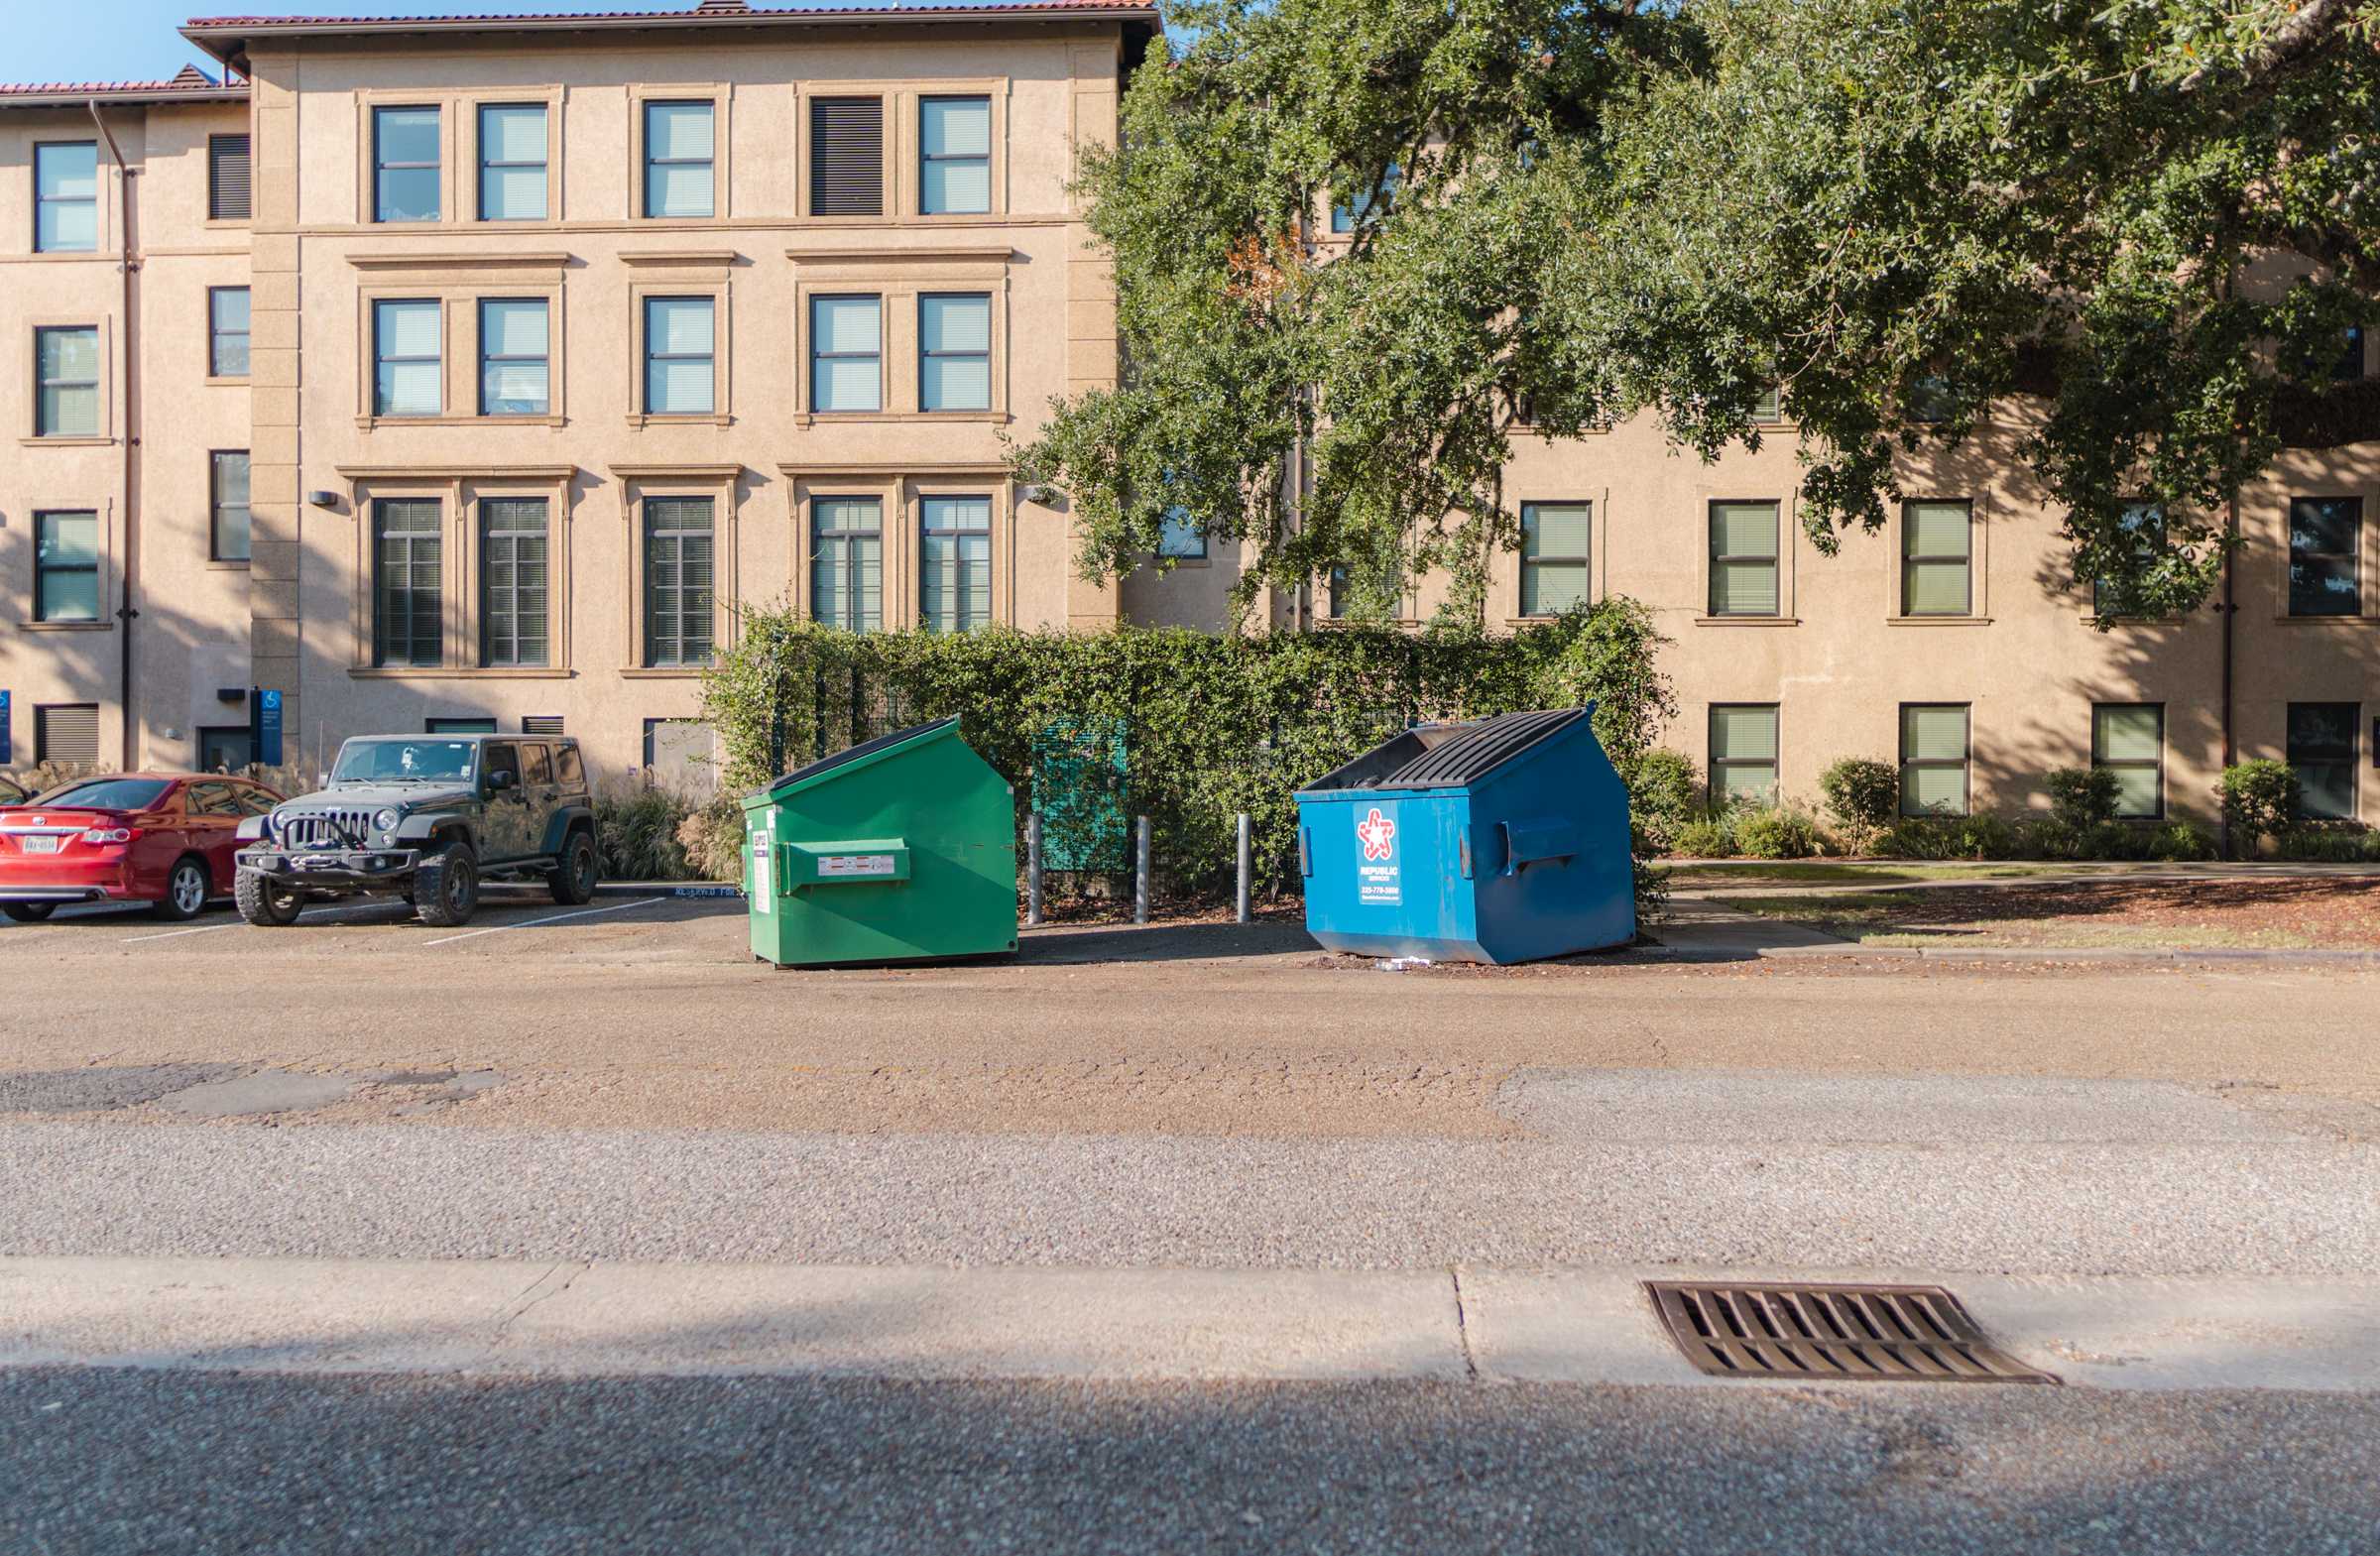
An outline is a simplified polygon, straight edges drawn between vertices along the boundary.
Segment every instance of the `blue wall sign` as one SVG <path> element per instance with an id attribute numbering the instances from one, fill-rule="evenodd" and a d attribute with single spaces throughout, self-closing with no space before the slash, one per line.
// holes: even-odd
<path id="1" fill-rule="evenodd" d="M 14 761 L 11 737 L 11 710 L 10 691 L 0 688 L 0 767 L 8 766 Z"/>
<path id="2" fill-rule="evenodd" d="M 252 742 L 252 760 L 261 766 L 278 767 L 284 764 L 283 715 L 283 692 L 277 689 L 259 689 L 253 699 Z"/>

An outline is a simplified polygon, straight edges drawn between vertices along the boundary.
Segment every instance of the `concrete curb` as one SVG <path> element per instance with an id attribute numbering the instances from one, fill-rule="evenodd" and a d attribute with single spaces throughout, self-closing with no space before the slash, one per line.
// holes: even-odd
<path id="1" fill-rule="evenodd" d="M 632 897 L 677 898 L 740 898 L 743 895 L 741 887 L 734 883 L 718 882 L 602 882 L 595 888 L 598 897 Z"/>
<path id="2" fill-rule="evenodd" d="M 1998 1344 L 2076 1386 L 2118 1389 L 2282 1388 L 2338 1392 L 2380 1391 L 2380 1280 L 2178 1280 L 1704 1269 L 1201 1270 L 1164 1268 L 528 1263 L 494 1260 L 370 1260 L 54 1257 L 0 1259 L 0 1364 L 293 1374 L 353 1373 L 520 1376 L 834 1375 L 913 1378 L 1426 1380 L 1744 1387 L 1695 1373 L 1661 1333 L 1638 1277 L 1931 1281 L 1951 1287 Z"/>

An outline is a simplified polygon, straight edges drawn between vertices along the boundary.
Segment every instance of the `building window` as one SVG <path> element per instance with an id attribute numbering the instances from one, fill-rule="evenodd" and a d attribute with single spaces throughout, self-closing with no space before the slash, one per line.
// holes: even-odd
<path id="1" fill-rule="evenodd" d="M 1965 816 L 1969 807 L 1969 706 L 1963 704 L 1901 704 L 1900 812 L 1906 816 Z"/>
<path id="2" fill-rule="evenodd" d="M 96 512 L 50 512 L 35 515 L 36 541 L 34 619 L 38 622 L 96 622 L 101 618 L 98 572 L 98 525 Z"/>
<path id="3" fill-rule="evenodd" d="M 1521 510 L 1520 614 L 1524 616 L 1552 616 L 1589 601 L 1590 593 L 1591 505 L 1584 503 L 1524 503 Z"/>
<path id="4" fill-rule="evenodd" d="M 35 252 L 88 252 L 96 250 L 97 204 L 97 148 L 95 142 L 38 143 L 34 149 L 36 191 Z"/>
<path id="5" fill-rule="evenodd" d="M 35 713 L 35 754 L 37 763 L 75 767 L 95 767 L 99 760 L 97 703 L 36 706 Z"/>
<path id="6" fill-rule="evenodd" d="M 882 544 L 881 504 L 877 499 L 812 499 L 811 616 L 820 624 L 855 632 L 878 631 L 882 626 Z"/>
<path id="7" fill-rule="evenodd" d="M 248 287 L 218 287 L 209 289 L 209 375 L 216 378 L 241 379 L 250 376 L 251 312 L 251 293 Z"/>
<path id="8" fill-rule="evenodd" d="M 481 300 L 479 311 L 480 353 L 480 414 L 485 417 L 549 415 L 550 408 L 549 327 L 548 301 L 541 299 Z"/>
<path id="9" fill-rule="evenodd" d="M 426 222 L 439 220 L 441 162 L 440 110 L 434 106 L 376 108 L 373 113 L 374 220 L 381 223 Z"/>
<path id="10" fill-rule="evenodd" d="M 2115 814 L 2121 819 L 2158 819 L 2164 816 L 2164 704 L 2100 704 L 2093 707 L 2092 767 L 2112 772 L 2119 782 Z"/>
<path id="11" fill-rule="evenodd" d="M 2356 325 L 2345 330 L 2339 359 L 2334 367 L 2332 377 L 2337 381 L 2356 381 L 2366 376 L 2366 344 L 2367 332 L 2364 326 Z"/>
<path id="12" fill-rule="evenodd" d="M 2358 497 L 2293 499 L 2290 512 L 2289 614 L 2293 616 L 2352 616 L 2360 614 L 2359 558 L 2362 506 Z"/>
<path id="13" fill-rule="evenodd" d="M 1710 750 L 1709 798 L 1714 807 L 1774 802 L 1778 792 L 1779 740 L 1779 707 L 1773 704 L 1713 704 L 1710 710 Z"/>
<path id="14" fill-rule="evenodd" d="M 716 407 L 714 299 L 707 298 L 650 298 L 645 300 L 646 412 L 650 415 L 712 415 Z"/>
<path id="15" fill-rule="evenodd" d="M 2136 538 L 2133 548 L 2137 567 L 2143 570 L 2153 566 L 2165 534 L 2165 521 L 2160 507 L 2150 501 L 2127 504 L 2119 521 L 2123 531 Z M 2123 592 L 2102 578 L 2093 581 L 2093 614 L 2104 619 L 2128 614 Z"/>
<path id="16" fill-rule="evenodd" d="M 920 211 L 927 214 L 985 213 L 991 210 L 991 102 L 987 96 L 929 97 L 920 100 Z"/>
<path id="17" fill-rule="evenodd" d="M 1964 616 L 1972 614 L 1971 579 L 1971 506 L 1964 502 L 1914 502 L 1904 505 L 1902 532 L 1902 613 L 1907 616 Z"/>
<path id="18" fill-rule="evenodd" d="M 643 213 L 647 218 L 709 218 L 715 214 L 714 144 L 714 105 L 708 101 L 648 101 L 644 106 L 644 138 L 645 160 Z"/>
<path id="19" fill-rule="evenodd" d="M 821 297 L 811 299 L 811 410 L 820 413 L 876 412 L 882 409 L 881 332 L 881 299 L 875 296 Z"/>
<path id="20" fill-rule="evenodd" d="M 1759 424 L 1772 424 L 1782 421 L 1781 390 L 1773 385 L 1762 390 L 1755 398 L 1751 411 L 1751 420 Z"/>
<path id="21" fill-rule="evenodd" d="M 220 221 L 248 221 L 252 214 L 251 143 L 247 134 L 210 135 L 208 142 L 209 219 Z"/>
<path id="22" fill-rule="evenodd" d="M 880 216 L 883 210 L 883 104 L 879 97 L 818 97 L 811 102 L 811 214 L 815 216 Z"/>
<path id="23" fill-rule="evenodd" d="M 1330 217 L 1330 229 L 1335 234 L 1351 234 L 1376 208 L 1385 209 L 1390 204 L 1401 181 L 1401 170 L 1394 165 L 1390 165 L 1377 191 L 1365 191 L 1354 194 L 1347 201 L 1333 205 Z"/>
<path id="24" fill-rule="evenodd" d="M 489 498 L 479 501 L 482 524 L 482 663 L 492 666 L 540 666 L 548 663 L 548 504 L 542 498 Z"/>
<path id="25" fill-rule="evenodd" d="M 2287 762 L 2299 781 L 2303 816 L 2316 820 L 2346 820 L 2356 816 L 2356 771 L 2360 704 L 2348 702 L 2292 703 L 2287 708 Z"/>
<path id="26" fill-rule="evenodd" d="M 436 416 L 442 408 L 441 305 L 435 299 L 384 299 L 374 302 L 374 339 L 375 361 L 374 414 L 380 417 Z"/>
<path id="27" fill-rule="evenodd" d="M 991 503 L 989 497 L 927 497 L 921 501 L 920 591 L 921 622 L 927 631 L 941 633 L 967 632 L 987 626 L 991 619 Z"/>
<path id="28" fill-rule="evenodd" d="M 253 761 L 251 731 L 247 726 L 200 727 L 196 730 L 197 772 L 230 774 L 240 773 L 250 766 Z"/>
<path id="29" fill-rule="evenodd" d="M 250 453 L 245 450 L 218 450 L 210 455 L 210 556 L 217 561 L 248 561 L 250 557 Z"/>
<path id="30" fill-rule="evenodd" d="M 1710 613 L 1714 616 L 1776 616 L 1779 612 L 1779 505 L 1774 502 L 1712 502 L 1709 511 L 1711 561 Z"/>
<path id="31" fill-rule="evenodd" d="M 386 666 L 436 666 L 442 662 L 441 639 L 442 597 L 440 505 L 435 499 L 381 499 L 373 504 L 375 664 Z"/>
<path id="32" fill-rule="evenodd" d="M 1158 556 L 1195 559 L 1204 558 L 1208 555 L 1208 534 L 1205 526 L 1191 515 L 1188 509 L 1177 505 L 1168 509 L 1161 518 L 1158 547 Z"/>
<path id="33" fill-rule="evenodd" d="M 920 407 L 927 412 L 982 411 L 991 409 L 991 298 L 985 294 L 926 294 L 919 296 Z"/>
<path id="34" fill-rule="evenodd" d="M 548 109 L 543 104 L 486 104 L 478 108 L 479 215 L 482 221 L 543 220 L 547 215 Z"/>
<path id="35" fill-rule="evenodd" d="M 36 436 L 98 436 L 100 429 L 99 358 L 98 331 L 95 325 L 36 328 L 37 382 Z"/>
<path id="36" fill-rule="evenodd" d="M 718 776 L 714 727 L 701 721 L 677 718 L 649 718 L 644 721 L 643 765 L 647 781 L 676 793 L 707 797 L 717 790 Z M 576 760 L 576 747 L 565 747 L 563 760 L 566 766 Z M 564 781 L 575 781 L 575 776 L 565 772 Z"/>
<path id="37" fill-rule="evenodd" d="M 647 664 L 653 666 L 697 666 L 710 664 L 713 654 L 713 500 L 706 497 L 656 497 L 644 499 L 646 545 L 645 572 Z"/>

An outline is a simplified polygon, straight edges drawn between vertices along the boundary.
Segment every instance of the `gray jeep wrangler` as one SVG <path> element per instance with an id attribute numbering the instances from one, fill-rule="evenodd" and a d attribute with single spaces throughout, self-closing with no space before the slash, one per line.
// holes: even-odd
<path id="1" fill-rule="evenodd" d="M 309 900 L 347 896 L 402 895 L 431 926 L 459 925 L 472 916 L 483 878 L 542 879 L 559 904 L 588 902 L 598 887 L 598 865 L 588 777 L 578 746 L 568 737 L 475 735 L 362 736 L 341 745 L 327 787 L 241 822 L 234 898 L 251 925 L 288 925 Z"/>

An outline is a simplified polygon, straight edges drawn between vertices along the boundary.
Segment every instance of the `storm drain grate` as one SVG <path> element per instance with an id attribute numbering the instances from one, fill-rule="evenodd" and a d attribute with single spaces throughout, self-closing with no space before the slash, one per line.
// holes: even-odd
<path id="1" fill-rule="evenodd" d="M 2056 1376 L 2026 1366 L 1993 1346 L 1952 1292 L 1937 1286 L 1867 1284 L 1681 1282 L 1651 1281 L 1645 1286 L 1667 1331 L 1690 1362 L 1707 1375 L 1731 1377 L 1894 1381 L 2058 1383 Z"/>

